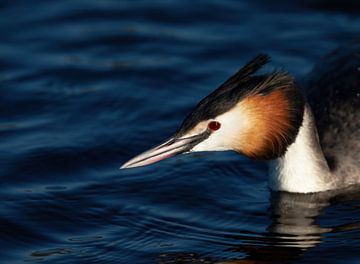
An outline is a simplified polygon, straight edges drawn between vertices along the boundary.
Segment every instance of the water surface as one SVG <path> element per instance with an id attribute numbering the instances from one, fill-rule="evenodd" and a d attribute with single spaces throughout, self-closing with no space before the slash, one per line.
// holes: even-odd
<path id="1" fill-rule="evenodd" d="M 260 52 L 269 54 L 273 59 L 267 70 L 284 67 L 301 80 L 324 55 L 357 36 L 360 28 L 359 5 L 351 1 L 278 1 L 272 4 L 261 1 L 127 1 L 101 0 L 35 1 L 0 1 L 0 186 L 0 263 L 138 263 L 360 263 L 360 257 L 360 202 L 356 189 L 344 194 L 312 196 L 271 193 L 267 187 L 267 164 L 252 161 L 231 152 L 193 154 L 176 157 L 148 167 L 119 171 L 118 166 L 129 158 L 169 137 L 196 103 L 219 85 L 247 61 Z"/>

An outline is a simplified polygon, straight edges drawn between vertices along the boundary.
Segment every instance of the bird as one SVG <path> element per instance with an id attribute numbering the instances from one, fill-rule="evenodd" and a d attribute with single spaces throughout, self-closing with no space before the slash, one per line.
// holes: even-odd
<path id="1" fill-rule="evenodd" d="M 211 93 L 200 101 L 186 117 L 176 132 L 165 142 L 133 158 L 121 166 L 121 169 L 145 166 L 183 153 L 205 151 L 224 151 L 231 150 L 255 160 L 264 160 L 269 162 L 269 179 L 268 184 L 271 190 L 295 193 L 315 193 L 344 188 L 360 182 L 360 45 L 356 44 L 342 50 L 341 48 L 328 55 L 313 71 L 307 81 L 305 92 L 290 73 L 282 69 L 263 74 L 257 73 L 271 58 L 263 53 L 255 57 Z"/>

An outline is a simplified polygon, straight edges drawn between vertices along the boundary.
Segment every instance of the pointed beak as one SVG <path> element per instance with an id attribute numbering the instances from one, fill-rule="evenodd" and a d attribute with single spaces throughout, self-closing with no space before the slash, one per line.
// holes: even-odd
<path id="1" fill-rule="evenodd" d="M 190 151 L 193 147 L 209 137 L 210 133 L 208 130 L 200 134 L 188 137 L 179 137 L 181 138 L 174 137 L 162 144 L 145 152 L 144 152 L 130 160 L 121 166 L 120 169 L 131 168 L 137 167 L 144 166 L 166 159 L 179 154 Z"/>

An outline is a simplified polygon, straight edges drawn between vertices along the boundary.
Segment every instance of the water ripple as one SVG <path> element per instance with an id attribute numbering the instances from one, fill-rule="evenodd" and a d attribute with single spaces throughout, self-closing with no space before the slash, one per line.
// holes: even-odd
<path id="1" fill-rule="evenodd" d="M 243 2 L 229 0 L 221 1 L 201 1 L 196 5 L 190 1 L 147 1 L 79 0 L 51 2 L 47 1 L 5 1 L 0 3 L 0 117 L 0 187 L 0 229 L 1 261 L 8 263 L 30 262 L 53 263 L 234 263 L 287 263 L 295 261 L 303 263 L 321 263 L 356 262 L 359 258 L 359 198 L 355 191 L 339 194 L 312 196 L 270 192 L 266 185 L 267 167 L 265 163 L 251 161 L 233 152 L 186 154 L 147 167 L 130 170 L 119 170 L 119 165 L 131 157 L 169 138 L 196 103 L 219 85 L 252 56 L 261 52 L 269 53 L 274 60 L 267 70 L 284 67 L 301 79 L 323 55 L 358 35 L 359 21 L 355 11 L 358 5 L 348 1 L 330 1 L 294 1 L 291 5 L 284 0 L 266 6 L 261 1 Z"/>

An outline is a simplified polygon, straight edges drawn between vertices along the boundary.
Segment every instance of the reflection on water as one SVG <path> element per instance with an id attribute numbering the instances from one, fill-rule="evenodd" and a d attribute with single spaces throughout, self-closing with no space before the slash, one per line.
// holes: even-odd
<path id="1" fill-rule="evenodd" d="M 165 254 L 161 255 L 160 264 L 178 263 L 204 263 L 229 264 L 252 263 L 288 263 L 298 259 L 308 250 L 321 244 L 324 234 L 355 230 L 360 230 L 360 220 L 356 220 L 339 226 L 329 226 L 323 227 L 317 223 L 318 217 L 327 207 L 346 202 L 356 202 L 358 208 L 360 205 L 360 185 L 355 185 L 346 189 L 310 194 L 299 194 L 283 192 L 272 192 L 271 197 L 271 205 L 269 209 L 271 213 L 271 225 L 268 226 L 267 232 L 258 237 L 241 237 L 242 243 L 230 247 L 226 250 L 234 252 L 241 252 L 246 257 L 236 260 L 237 259 L 216 261 L 209 258 L 202 258 L 193 253 L 175 254 Z"/>

